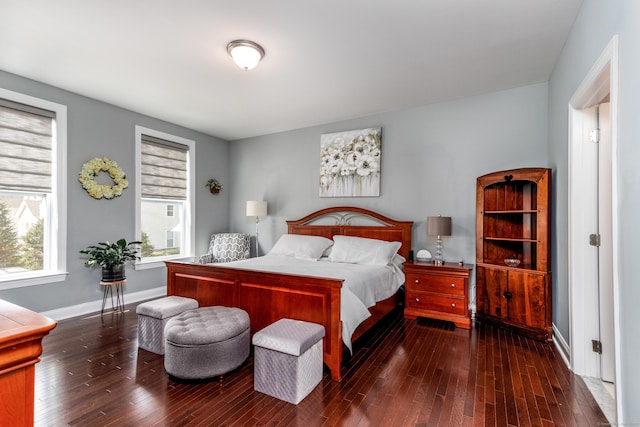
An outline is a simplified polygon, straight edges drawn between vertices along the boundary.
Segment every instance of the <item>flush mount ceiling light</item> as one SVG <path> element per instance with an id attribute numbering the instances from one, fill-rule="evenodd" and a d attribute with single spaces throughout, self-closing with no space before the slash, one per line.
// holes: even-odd
<path id="1" fill-rule="evenodd" d="M 234 40 L 227 45 L 227 50 L 230 55 L 238 66 L 246 71 L 254 68 L 265 55 L 264 49 L 256 43 L 248 40 Z"/>

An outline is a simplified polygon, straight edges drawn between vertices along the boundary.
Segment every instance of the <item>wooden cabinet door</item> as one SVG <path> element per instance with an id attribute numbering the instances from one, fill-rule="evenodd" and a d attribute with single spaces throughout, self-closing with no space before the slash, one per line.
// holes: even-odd
<path id="1" fill-rule="evenodd" d="M 478 311 L 487 315 L 494 316 L 500 318 L 506 318 L 508 314 L 506 300 L 503 295 L 507 288 L 507 271 L 478 266 L 476 279 L 478 292 L 477 299 L 477 307 Z"/>
<path id="2" fill-rule="evenodd" d="M 546 324 L 546 285 L 545 275 L 528 273 L 516 271 L 509 271 L 507 281 L 507 292 L 509 292 L 508 305 L 508 317 L 510 321 L 532 327 L 537 328 L 545 328 Z"/>

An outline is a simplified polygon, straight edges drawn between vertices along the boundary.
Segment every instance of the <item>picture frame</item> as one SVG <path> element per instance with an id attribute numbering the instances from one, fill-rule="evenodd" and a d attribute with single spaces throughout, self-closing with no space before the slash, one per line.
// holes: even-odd
<path id="1" fill-rule="evenodd" d="M 320 175 L 319 180 L 319 197 L 376 197 L 380 195 L 381 161 L 381 127 L 376 127 L 325 134 L 321 135 Z"/>

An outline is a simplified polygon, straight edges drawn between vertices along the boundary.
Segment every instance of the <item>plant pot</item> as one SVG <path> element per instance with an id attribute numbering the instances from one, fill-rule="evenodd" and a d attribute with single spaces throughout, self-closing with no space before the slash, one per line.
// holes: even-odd
<path id="1" fill-rule="evenodd" d="M 124 263 L 119 265 L 116 265 L 108 267 L 102 267 L 102 282 L 113 282 L 118 281 L 125 280 L 125 267 Z"/>
<path id="2" fill-rule="evenodd" d="M 218 194 L 220 191 L 220 189 L 216 188 L 210 188 L 211 193 L 214 194 Z"/>

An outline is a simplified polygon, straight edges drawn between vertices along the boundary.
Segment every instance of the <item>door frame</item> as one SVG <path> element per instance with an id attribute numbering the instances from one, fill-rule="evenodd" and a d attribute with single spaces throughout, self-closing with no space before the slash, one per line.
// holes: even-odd
<path id="1" fill-rule="evenodd" d="M 576 374 L 592 377 L 600 377 L 599 356 L 591 350 L 591 340 L 599 337 L 599 316 L 595 315 L 599 300 L 596 276 L 585 273 L 585 268 L 593 257 L 589 246 L 585 244 L 590 233 L 594 232 L 582 217 L 581 210 L 584 200 L 591 197 L 589 186 L 583 185 L 585 173 L 583 158 L 585 152 L 582 127 L 586 118 L 585 108 L 598 104 L 608 93 L 610 97 L 612 202 L 613 300 L 615 380 L 616 397 L 621 395 L 620 360 L 619 281 L 618 262 L 618 216 L 615 211 L 618 204 L 617 155 L 618 131 L 618 35 L 611 40 L 569 101 L 568 150 L 569 169 L 568 178 L 568 230 L 569 234 L 568 249 L 569 307 L 570 337 L 570 367 Z M 617 412 L 621 413 L 621 399 L 616 399 Z"/>

